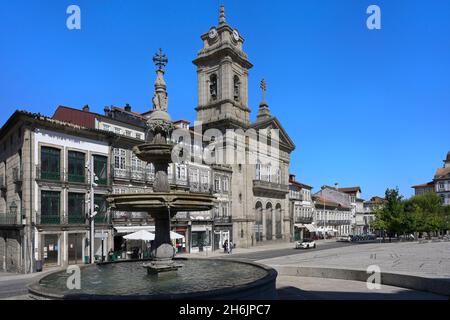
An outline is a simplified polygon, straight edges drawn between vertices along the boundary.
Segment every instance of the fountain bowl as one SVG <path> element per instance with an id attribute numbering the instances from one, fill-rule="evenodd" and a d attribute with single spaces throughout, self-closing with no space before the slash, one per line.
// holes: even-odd
<path id="1" fill-rule="evenodd" d="M 64 270 L 55 271 L 28 286 L 29 293 L 34 299 L 65 300 L 214 300 L 271 300 L 277 298 L 276 287 L 277 271 L 265 265 L 236 259 L 204 258 L 175 258 L 176 262 L 185 266 L 181 270 L 155 275 L 148 275 L 142 267 L 142 263 L 149 260 L 128 260 L 80 266 L 81 289 L 68 290 L 67 285 L 67 280 L 70 275 Z"/>
<path id="2" fill-rule="evenodd" d="M 168 192 L 153 192 L 143 193 L 113 194 L 108 196 L 108 201 L 113 209 L 124 211 L 148 211 L 152 212 L 170 209 L 171 213 L 174 214 L 179 211 L 205 211 L 210 210 L 214 207 L 215 197 L 211 195 L 203 193 L 197 193 L 182 191 L 172 191 Z"/>

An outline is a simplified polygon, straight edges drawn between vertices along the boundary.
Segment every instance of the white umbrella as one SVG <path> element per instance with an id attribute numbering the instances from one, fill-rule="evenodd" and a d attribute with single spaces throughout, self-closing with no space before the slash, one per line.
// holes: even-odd
<path id="1" fill-rule="evenodd" d="M 179 234 L 172 231 L 170 231 L 170 237 L 172 240 L 177 239 L 181 239 L 185 238 L 184 236 Z"/>
<path id="2" fill-rule="evenodd" d="M 136 240 L 151 241 L 155 239 L 155 235 L 154 234 L 144 230 L 140 230 L 140 231 L 135 232 L 127 235 L 123 237 L 124 239 L 131 240 Z"/>

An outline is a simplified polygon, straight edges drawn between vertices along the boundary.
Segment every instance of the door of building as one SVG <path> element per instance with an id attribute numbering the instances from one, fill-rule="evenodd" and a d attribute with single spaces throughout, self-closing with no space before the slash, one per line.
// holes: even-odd
<path id="1" fill-rule="evenodd" d="M 47 234 L 43 235 L 43 242 L 42 253 L 43 261 L 44 265 L 49 266 L 54 265 L 58 265 L 59 259 L 59 235 L 57 234 Z"/>
<path id="2" fill-rule="evenodd" d="M 71 264 L 79 264 L 83 262 L 82 254 L 83 254 L 82 250 L 82 246 L 83 234 L 76 233 L 74 234 L 69 234 L 68 237 L 68 263 Z"/>

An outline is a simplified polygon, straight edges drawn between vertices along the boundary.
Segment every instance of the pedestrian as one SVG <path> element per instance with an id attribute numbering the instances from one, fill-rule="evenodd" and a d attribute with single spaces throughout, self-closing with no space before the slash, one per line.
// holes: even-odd
<path id="1" fill-rule="evenodd" d="M 227 253 L 228 249 L 228 240 L 225 240 L 223 245 L 224 253 Z"/>
<path id="2" fill-rule="evenodd" d="M 233 243 L 231 240 L 229 243 L 228 253 L 231 254 L 233 249 Z"/>

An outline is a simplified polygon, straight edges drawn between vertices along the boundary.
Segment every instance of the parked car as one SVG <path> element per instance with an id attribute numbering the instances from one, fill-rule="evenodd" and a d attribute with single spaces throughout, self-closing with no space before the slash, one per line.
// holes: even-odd
<path id="1" fill-rule="evenodd" d="M 296 244 L 295 248 L 297 249 L 301 248 L 302 249 L 315 248 L 316 246 L 315 241 L 311 239 L 304 239 L 301 241 L 297 241 Z"/>
<path id="2" fill-rule="evenodd" d="M 339 242 L 351 242 L 352 240 L 352 236 L 350 235 L 342 235 L 338 237 L 337 240 Z"/>

